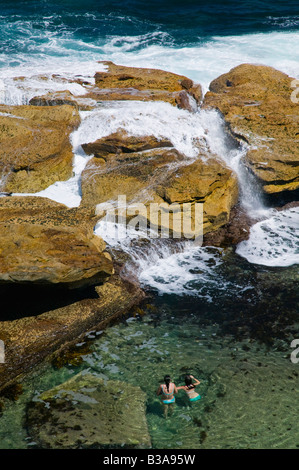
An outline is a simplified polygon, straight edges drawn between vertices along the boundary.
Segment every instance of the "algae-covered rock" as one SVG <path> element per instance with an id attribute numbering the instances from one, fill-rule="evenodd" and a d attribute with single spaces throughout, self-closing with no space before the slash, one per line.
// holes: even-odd
<path id="1" fill-rule="evenodd" d="M 250 145 L 246 157 L 246 164 L 262 183 L 265 193 L 276 193 L 295 190 L 299 188 L 299 140 L 298 136 L 299 114 L 299 106 L 291 100 L 293 90 L 292 83 L 293 79 L 287 75 L 270 67 L 258 65 L 243 64 L 234 68 L 211 82 L 209 92 L 205 95 L 204 106 L 217 108 L 222 113 L 232 132 L 236 137 L 247 141 Z"/>
<path id="2" fill-rule="evenodd" d="M 73 157 L 72 148 L 69 138 L 71 132 L 78 127 L 80 120 L 78 110 L 73 106 L 68 105 L 47 107 L 41 107 L 25 105 L 15 106 L 0 105 L 0 130 L 1 160 L 0 164 L 1 184 L 1 190 L 8 192 L 37 192 L 44 189 L 59 180 L 66 180 L 72 176 L 72 165 Z"/>
<path id="3" fill-rule="evenodd" d="M 64 383 L 40 395 L 37 400 L 30 403 L 27 410 L 26 423 L 28 431 L 39 447 L 55 449 L 94 448 L 150 448 L 151 446 L 145 414 L 146 394 L 137 386 L 118 381 L 106 381 L 93 375 L 80 373 Z"/>

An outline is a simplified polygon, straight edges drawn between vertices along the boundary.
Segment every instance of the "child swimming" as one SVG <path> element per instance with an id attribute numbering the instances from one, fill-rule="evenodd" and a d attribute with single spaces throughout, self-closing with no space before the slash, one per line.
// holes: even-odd
<path id="1" fill-rule="evenodd" d="M 198 400 L 202 397 L 196 392 L 195 391 L 195 387 L 200 384 L 200 381 L 195 378 L 191 375 L 186 375 L 185 378 L 185 384 L 186 385 L 177 387 L 177 390 L 181 390 L 180 389 L 184 390 L 187 395 L 190 402 L 193 402 Z M 192 381 L 194 380 L 195 382 Z"/>
<path id="2" fill-rule="evenodd" d="M 168 409 L 170 410 L 170 414 L 172 414 L 175 401 L 175 396 L 174 396 L 177 392 L 177 388 L 175 384 L 171 381 L 170 375 L 166 375 L 164 378 L 164 384 L 160 384 L 160 385 L 157 391 L 157 395 L 162 395 L 161 399 L 162 399 L 163 406 L 164 410 L 164 417 L 167 418 L 168 414 Z"/>

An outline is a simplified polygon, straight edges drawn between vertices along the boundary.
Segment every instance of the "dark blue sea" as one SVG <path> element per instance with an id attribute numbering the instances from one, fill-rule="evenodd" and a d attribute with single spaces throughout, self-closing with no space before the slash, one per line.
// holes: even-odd
<path id="1" fill-rule="evenodd" d="M 86 69 L 96 60 L 110 60 L 127 65 L 157 67 L 180 73 L 184 73 L 205 85 L 218 75 L 241 62 L 263 63 L 283 69 L 292 75 L 298 75 L 298 47 L 299 9 L 298 2 L 294 0 L 286 2 L 256 1 L 161 1 L 65 1 L 20 1 L 2 1 L 0 7 L 0 32 L 1 54 L 0 58 L 1 76 L 5 76 L 4 68 L 13 67 L 23 73 L 34 67 L 45 70 L 55 66 L 58 71 L 74 69 L 80 65 Z"/>
<path id="2" fill-rule="evenodd" d="M 194 158 L 194 139 L 204 137 L 214 153 L 236 172 L 242 192 L 242 202 L 248 211 L 258 213 L 260 221 L 252 227 L 250 239 L 233 250 L 208 247 L 196 249 L 188 247 L 174 253 L 165 245 L 154 245 L 145 253 L 139 254 L 131 248 L 132 234 L 119 246 L 106 225 L 96 227 L 95 232 L 103 237 L 111 250 L 120 248 L 132 257 L 133 268 L 148 296 L 143 307 L 104 332 L 92 331 L 86 340 L 88 348 L 76 364 L 66 361 L 60 369 L 54 363 L 38 371 L 23 384 L 23 393 L 18 400 L 6 406 L 0 418 L 0 449 L 39 447 L 24 424 L 28 402 L 39 399 L 40 393 L 62 383 L 79 373 L 90 373 L 106 380 L 118 380 L 140 386 L 147 395 L 147 421 L 153 449 L 244 448 L 295 448 L 299 446 L 298 415 L 296 411 L 299 365 L 291 362 L 291 341 L 298 337 L 299 282 L 299 207 L 280 211 L 263 204 L 262 198 L 239 169 L 243 150 L 230 149 L 226 144 L 223 123 L 216 112 L 189 113 L 164 103 L 122 102 L 98 107 L 90 112 L 81 112 L 82 124 L 71 136 L 74 153 L 74 177 L 66 182 L 58 182 L 39 194 L 73 207 L 80 205 L 80 175 L 87 161 L 82 153 L 81 144 L 94 141 L 121 128 L 134 135 L 151 134 L 170 139 L 176 148 L 188 158 Z M 0 5 L 0 103 L 12 105 L 27 104 L 32 97 L 48 92 L 67 89 L 76 96 L 85 91 L 75 78 L 83 78 L 92 83 L 95 72 L 104 66 L 97 62 L 108 60 L 120 65 L 157 68 L 184 75 L 201 84 L 206 92 L 212 79 L 242 63 L 265 64 L 276 68 L 299 79 L 299 1 L 166 1 L 63 0 L 59 1 L 2 1 Z M 166 372 L 180 385 L 186 370 L 201 379 L 202 400 L 191 410 L 179 399 L 172 419 L 165 421 L 155 391 Z"/>

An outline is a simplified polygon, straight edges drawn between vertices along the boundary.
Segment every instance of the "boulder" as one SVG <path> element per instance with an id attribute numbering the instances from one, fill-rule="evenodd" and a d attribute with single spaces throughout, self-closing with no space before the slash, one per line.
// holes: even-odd
<path id="1" fill-rule="evenodd" d="M 119 131 L 108 136 L 91 143 L 83 144 L 82 147 L 87 155 L 93 155 L 98 158 L 107 159 L 105 158 L 117 154 L 123 153 L 125 154 L 134 153 L 157 148 L 173 147 L 173 144 L 167 139 L 160 139 L 160 140 L 153 136 L 142 136 L 138 137 L 129 135 L 126 131 L 120 129 Z"/>
<path id="2" fill-rule="evenodd" d="M 138 305 L 145 296 L 137 284 L 120 279 L 118 275 L 113 275 L 103 284 L 91 288 L 87 291 L 73 290 L 73 300 L 67 292 L 54 286 L 42 289 L 37 285 L 30 289 L 21 291 L 15 287 L 10 296 L 1 295 L 3 305 L 2 314 L 10 307 L 11 295 L 23 296 L 20 300 L 20 304 L 24 303 L 28 311 L 23 313 L 23 317 L 10 320 L 8 313 L 4 321 L 0 321 L 0 338 L 5 344 L 5 363 L 0 364 L 0 391 L 4 390 L 11 385 L 21 381 L 38 365 L 45 361 L 49 361 L 58 356 L 81 341 L 86 341 L 89 331 L 95 329 L 103 330 L 109 324 L 128 312 L 134 305 Z M 36 308 L 40 311 L 33 315 Z"/>
<path id="3" fill-rule="evenodd" d="M 195 110 L 197 105 L 201 102 L 202 96 L 201 86 L 188 78 L 183 76 L 157 69 L 141 68 L 129 67 L 117 65 L 109 61 L 99 62 L 107 67 L 107 71 L 103 72 L 96 72 L 95 77 L 96 87 L 89 93 L 85 96 L 102 101 L 107 100 L 130 100 L 153 101 L 163 101 L 168 102 L 175 106 L 191 111 Z"/>
<path id="4" fill-rule="evenodd" d="M 71 288 L 105 281 L 113 272 L 113 265 L 110 257 L 105 251 L 105 244 L 103 240 L 93 234 L 93 227 L 91 220 L 90 213 L 69 209 L 63 205 L 44 198 L 32 197 L 14 197 L 10 198 L 0 198 L 0 237 L 1 241 L 0 258 L 0 283 L 30 283 L 62 285 Z"/>
<path id="5" fill-rule="evenodd" d="M 167 177 L 163 185 L 158 186 L 157 193 L 169 204 L 177 203 L 181 205 L 185 203 L 203 203 L 203 234 L 215 231 L 228 222 L 230 217 L 231 210 L 238 201 L 238 183 L 236 175 L 215 158 L 210 158 L 207 162 L 199 158 L 195 162 L 181 167 Z"/>
<path id="6" fill-rule="evenodd" d="M 15 106 L 0 105 L 0 124 L 1 162 L 0 166 L 1 182 L 1 191 L 10 192 L 37 192 L 44 189 L 58 180 L 66 180 L 72 176 L 72 167 L 73 155 L 72 148 L 69 138 L 71 132 L 78 127 L 80 120 L 78 110 L 73 106 L 65 105 L 61 106 L 43 107 L 25 105 Z"/>
<path id="7" fill-rule="evenodd" d="M 118 381 L 106 381 L 94 375 L 80 373 L 58 386 L 44 393 L 38 397 L 38 401 L 33 401 L 27 406 L 26 425 L 30 435 L 40 448 L 57 449 L 77 449 L 150 448 L 151 444 L 145 413 L 146 405 L 146 394 L 137 386 Z"/>
<path id="8" fill-rule="evenodd" d="M 261 182 L 266 193 L 279 193 L 285 191 L 292 191 L 299 188 L 299 139 L 298 134 L 299 112 L 298 104 L 292 102 L 291 97 L 293 91 L 292 78 L 285 74 L 270 67 L 250 64 L 243 64 L 234 68 L 211 82 L 209 91 L 204 98 L 204 108 L 217 108 L 223 115 L 232 134 L 240 140 L 245 141 L 250 145 L 246 156 L 246 164 Z"/>
<path id="9" fill-rule="evenodd" d="M 73 106 L 81 111 L 88 111 L 93 109 L 96 105 L 96 101 L 90 98 L 86 98 L 83 96 L 77 96 L 73 95 L 70 91 L 66 90 L 64 91 L 48 92 L 47 94 L 33 97 L 29 102 L 30 105 L 35 106 L 55 106 L 68 105 Z"/>
<path id="10" fill-rule="evenodd" d="M 218 229 L 222 225 L 228 222 L 231 208 L 236 204 L 238 197 L 238 185 L 236 176 L 213 156 L 206 161 L 206 155 L 199 153 L 198 158 L 194 160 L 188 159 L 173 148 L 165 148 L 161 143 L 150 136 L 142 138 L 129 149 L 129 145 L 135 138 L 128 137 L 120 131 L 117 136 L 113 135 L 83 147 L 93 151 L 95 156 L 88 163 L 82 175 L 82 205 L 88 207 L 100 205 L 96 211 L 99 215 L 103 203 L 109 202 L 115 204 L 121 194 L 126 197 L 126 203 L 130 205 L 132 211 L 126 219 L 134 218 L 134 205 L 138 209 L 138 202 L 145 205 L 147 222 L 152 224 L 155 228 L 174 231 L 174 217 L 178 217 L 184 204 L 189 203 L 191 212 L 184 215 L 192 222 L 190 226 L 194 227 L 194 207 L 196 202 L 203 203 L 203 229 L 204 233 Z M 169 220 L 158 220 L 150 211 L 151 202 L 160 205 L 162 211 L 173 204 L 177 204 L 177 211 L 169 212 Z M 143 151 L 144 145 L 150 141 L 152 149 Z M 192 232 L 184 231 L 185 236 L 189 239 Z"/>

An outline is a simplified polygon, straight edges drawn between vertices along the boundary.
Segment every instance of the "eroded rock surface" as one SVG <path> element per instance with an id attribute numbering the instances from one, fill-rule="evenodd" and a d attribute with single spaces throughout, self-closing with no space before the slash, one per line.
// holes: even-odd
<path id="1" fill-rule="evenodd" d="M 235 136 L 245 140 L 249 143 L 249 147 L 246 158 L 247 165 L 263 184 L 263 188 L 266 193 L 276 193 L 295 190 L 299 188 L 299 136 L 298 132 L 299 122 L 299 105 L 292 102 L 291 97 L 293 90 L 292 83 L 293 79 L 287 75 L 270 67 L 250 64 L 243 64 L 216 78 L 210 85 L 210 91 L 205 95 L 204 106 L 217 108 L 222 113 L 232 132 Z"/>
<path id="2" fill-rule="evenodd" d="M 108 61 L 100 62 L 107 67 L 107 71 L 96 73 L 95 77 L 96 87 L 92 90 L 88 96 L 102 101 L 107 100 L 130 100 L 153 101 L 164 101 L 192 112 L 201 101 L 202 97 L 201 85 L 195 83 L 187 77 L 156 69 L 128 67 L 117 65 Z"/>
<path id="3" fill-rule="evenodd" d="M 113 275 L 103 284 L 94 287 L 92 292 L 82 300 L 74 301 L 68 301 L 66 305 L 50 310 L 51 299 L 48 300 L 48 310 L 47 306 L 47 300 L 44 301 L 45 312 L 35 316 L 30 316 L 30 311 L 25 317 L 14 320 L 0 322 L 0 339 L 5 343 L 5 363 L 0 365 L 0 391 L 16 381 L 21 380 L 36 366 L 45 360 L 49 359 L 71 345 L 85 338 L 86 332 L 94 328 L 102 329 L 115 319 L 128 312 L 134 305 L 139 303 L 144 298 L 144 294 L 136 284 L 121 280 L 119 276 Z M 57 292 L 49 290 L 48 295 L 56 296 Z"/>
<path id="4" fill-rule="evenodd" d="M 37 192 L 44 189 L 58 180 L 66 180 L 72 176 L 72 169 L 73 153 L 69 137 L 71 132 L 78 127 L 80 120 L 78 111 L 72 106 L 65 105 L 61 106 L 41 107 L 25 105 L 15 106 L 0 105 L 0 150 L 1 160 L 0 164 L 1 186 L 1 191 L 22 193 L 27 192 Z"/>
<path id="5" fill-rule="evenodd" d="M 95 156 L 88 163 L 82 175 L 82 205 L 89 207 L 104 203 L 108 201 L 114 202 L 118 200 L 119 194 L 125 196 L 128 204 L 138 209 L 138 203 L 143 203 L 147 208 L 152 203 L 168 206 L 174 204 L 178 205 L 177 213 L 181 212 L 183 204 L 190 203 L 193 208 L 196 202 L 203 203 L 203 229 L 204 233 L 215 230 L 224 224 L 228 222 L 231 208 L 236 204 L 238 197 L 238 185 L 236 177 L 231 170 L 227 168 L 214 157 L 199 154 L 197 158 L 189 162 L 187 158 L 172 147 L 169 141 L 160 141 L 151 136 L 138 139 L 129 136 L 123 131 L 82 147 Z M 169 223 L 156 220 L 148 210 L 145 216 L 149 222 L 173 229 L 174 213 L 170 212 Z M 194 212 L 192 208 L 188 217 L 194 222 Z M 192 231 L 185 234 L 188 238 Z"/>
<path id="6" fill-rule="evenodd" d="M 26 197 L 15 197 L 11 198 L 0 198 L 0 237 L 1 241 L 0 260 L 0 282 L 15 283 L 59 284 L 69 287 L 76 287 L 106 281 L 113 272 L 113 264 L 111 259 L 105 251 L 105 244 L 103 240 L 93 234 L 92 218 L 90 213 L 69 209 L 63 205 L 44 198 Z"/>

